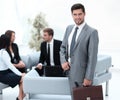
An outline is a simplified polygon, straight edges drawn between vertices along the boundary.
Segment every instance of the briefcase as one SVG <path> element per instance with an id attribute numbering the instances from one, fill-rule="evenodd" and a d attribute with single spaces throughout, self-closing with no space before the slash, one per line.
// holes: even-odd
<path id="1" fill-rule="evenodd" d="M 103 100 L 103 94 L 102 85 L 97 85 L 99 86 L 90 86 L 86 87 L 82 86 L 83 87 L 77 87 L 73 88 L 73 100 Z"/>

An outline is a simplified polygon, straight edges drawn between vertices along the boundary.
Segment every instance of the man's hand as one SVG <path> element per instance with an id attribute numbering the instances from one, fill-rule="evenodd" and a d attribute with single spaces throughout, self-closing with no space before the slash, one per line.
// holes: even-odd
<path id="1" fill-rule="evenodd" d="M 92 81 L 87 79 L 84 79 L 83 86 L 88 86 L 92 85 Z"/>
<path id="2" fill-rule="evenodd" d="M 66 62 L 62 64 L 62 67 L 64 71 L 71 69 L 70 68 L 69 64 L 70 63 Z"/>
<path id="3" fill-rule="evenodd" d="M 42 64 L 38 64 L 36 67 L 41 70 L 42 68 Z"/>

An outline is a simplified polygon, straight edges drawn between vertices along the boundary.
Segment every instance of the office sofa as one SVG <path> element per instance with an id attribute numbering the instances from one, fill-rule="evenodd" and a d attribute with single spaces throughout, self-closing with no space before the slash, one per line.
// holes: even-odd
<path id="1" fill-rule="evenodd" d="M 71 98 L 69 86 L 68 77 L 39 77 L 38 73 L 34 70 L 31 71 L 33 71 L 32 73 L 28 73 L 24 78 L 23 83 L 24 91 L 27 95 L 26 99 L 31 100 L 71 100 Z M 108 95 L 108 94 L 109 80 L 110 80 L 112 76 L 110 72 L 109 73 L 109 69 L 111 66 L 111 60 L 112 60 L 110 56 L 106 55 L 98 55 L 98 59 L 95 72 L 93 83 L 94 85 L 98 85 L 104 83 L 104 82 L 106 83 L 105 94 L 107 97 Z"/>

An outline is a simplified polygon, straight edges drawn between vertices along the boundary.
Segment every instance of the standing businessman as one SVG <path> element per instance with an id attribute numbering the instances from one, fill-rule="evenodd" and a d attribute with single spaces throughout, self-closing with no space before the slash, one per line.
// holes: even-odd
<path id="1" fill-rule="evenodd" d="M 76 82 L 80 85 L 82 85 L 87 86 L 92 85 L 94 74 L 95 69 L 97 60 L 98 46 L 99 39 L 98 38 L 98 34 L 97 30 L 93 28 L 86 24 L 85 19 L 85 9 L 83 5 L 79 3 L 75 4 L 71 7 L 71 12 L 73 19 L 75 23 L 74 25 L 69 25 L 66 29 L 63 41 L 61 47 L 60 53 L 62 68 L 65 70 L 63 71 L 68 71 L 69 75 L 69 79 L 71 90 L 74 86 L 75 88 L 75 82 Z"/>

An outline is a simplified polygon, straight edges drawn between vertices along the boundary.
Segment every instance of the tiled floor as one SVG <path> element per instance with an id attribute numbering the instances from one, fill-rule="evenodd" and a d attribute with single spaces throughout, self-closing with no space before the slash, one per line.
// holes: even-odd
<path id="1" fill-rule="evenodd" d="M 109 70 L 112 72 L 112 78 L 109 83 L 109 96 L 108 97 L 104 97 L 104 100 L 120 100 L 119 98 L 120 96 L 119 89 L 120 91 L 120 85 L 119 87 L 120 83 L 120 69 L 118 68 L 113 67 Z M 0 96 L 0 100 L 16 100 L 16 98 L 18 94 L 18 87 L 13 88 L 15 89 L 9 88 L 7 88 L 3 90 L 3 94 L 1 95 Z M 104 92 L 105 88 L 104 90 L 105 86 L 105 85 L 103 82 L 103 92 L 105 96 L 105 90 Z"/>

